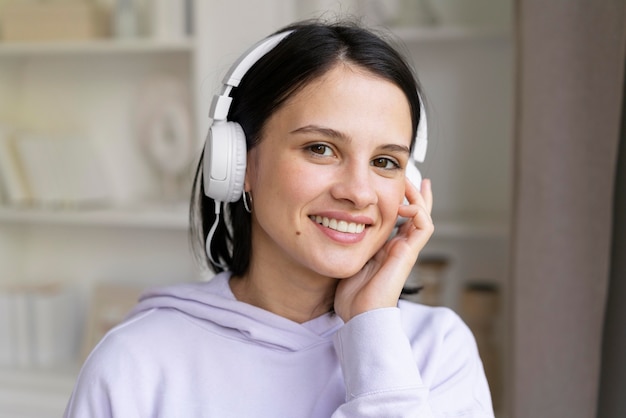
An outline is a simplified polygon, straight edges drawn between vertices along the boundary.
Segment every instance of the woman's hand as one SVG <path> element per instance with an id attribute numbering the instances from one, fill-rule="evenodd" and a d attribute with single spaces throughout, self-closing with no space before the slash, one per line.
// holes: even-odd
<path id="1" fill-rule="evenodd" d="M 422 181 L 421 192 L 407 180 L 406 185 L 406 195 L 409 205 L 401 205 L 397 214 L 409 219 L 399 229 L 396 235 L 385 243 L 383 247 L 366 263 L 362 270 L 352 277 L 340 280 L 336 291 L 334 305 L 336 313 L 346 322 L 358 314 L 375 309 L 396 306 L 405 282 L 413 267 L 420 252 L 426 244 L 434 230 L 431 214 L 433 199 L 430 180 L 426 179 Z"/>

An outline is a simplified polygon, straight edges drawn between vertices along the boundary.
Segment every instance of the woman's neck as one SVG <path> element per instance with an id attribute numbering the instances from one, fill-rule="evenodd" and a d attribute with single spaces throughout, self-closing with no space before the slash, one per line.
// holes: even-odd
<path id="1" fill-rule="evenodd" d="M 334 296 L 337 280 L 330 278 L 303 272 L 286 274 L 266 266 L 262 268 L 252 264 L 248 272 L 243 276 L 231 278 L 230 287 L 237 300 L 248 303 L 286 318 L 298 323 L 303 323 L 327 313 L 333 308 Z"/>

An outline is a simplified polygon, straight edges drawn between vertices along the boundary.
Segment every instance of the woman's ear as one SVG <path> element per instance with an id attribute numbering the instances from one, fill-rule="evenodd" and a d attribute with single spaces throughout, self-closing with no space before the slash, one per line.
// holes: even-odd
<path id="1" fill-rule="evenodd" d="M 253 179 L 255 178 L 256 168 L 256 150 L 252 149 L 247 152 L 246 170 L 244 180 L 244 192 L 250 192 L 252 189 Z"/>

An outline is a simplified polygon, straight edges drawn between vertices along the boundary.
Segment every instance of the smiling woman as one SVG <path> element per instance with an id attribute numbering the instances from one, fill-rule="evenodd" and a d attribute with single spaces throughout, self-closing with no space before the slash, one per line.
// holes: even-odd
<path id="1" fill-rule="evenodd" d="M 413 167 L 413 149 L 426 150 L 418 135 L 425 120 L 417 80 L 405 60 L 381 36 L 351 23 L 302 22 L 284 29 L 255 45 L 234 64 L 212 106 L 213 121 L 194 182 L 192 202 L 192 235 L 203 259 L 217 274 L 209 283 L 194 283 L 153 290 L 145 294 L 126 322 L 110 332 L 86 361 L 65 416 L 324 417 L 493 417 L 489 391 L 474 339 L 467 327 L 451 310 L 398 301 L 403 285 L 434 228 L 430 215 L 433 199 L 429 179 L 413 185 L 405 175 Z"/>
<path id="2" fill-rule="evenodd" d="M 405 195 L 404 168 L 407 164 L 413 134 L 408 102 L 403 92 L 394 84 L 382 78 L 373 76 L 346 61 L 335 65 L 322 76 L 313 80 L 286 101 L 268 120 L 262 130 L 260 142 L 248 152 L 249 162 L 243 188 L 252 196 L 254 205 L 251 235 L 252 245 L 249 270 L 237 280 L 243 290 L 246 284 L 259 279 L 249 277 L 259 272 L 276 282 L 284 280 L 279 288 L 288 294 L 298 295 L 290 289 L 305 280 L 310 288 L 325 282 L 318 277 L 342 278 L 354 276 L 384 244 L 395 225 L 399 207 Z M 345 224 L 359 224 L 367 227 L 357 235 L 336 227 Z M 327 226 L 310 220 L 312 216 L 330 219 Z M 317 302 L 305 294 L 300 306 Z M 328 311 L 332 306 L 319 306 L 320 310 Z M 295 274 L 278 274 L 290 270 Z M 296 230 L 301 231 L 301 235 L 292 234 Z"/>

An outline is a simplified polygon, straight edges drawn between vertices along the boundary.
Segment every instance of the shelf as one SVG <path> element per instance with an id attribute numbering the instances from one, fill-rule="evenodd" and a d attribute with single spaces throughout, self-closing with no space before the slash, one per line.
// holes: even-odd
<path id="1" fill-rule="evenodd" d="M 66 391 L 72 388 L 78 373 L 79 365 L 72 365 L 62 368 L 43 369 L 29 368 L 16 368 L 0 367 L 0 388 L 5 389 L 10 387 L 16 390 L 35 391 L 44 390 L 48 390 L 56 388 L 62 391 Z"/>
<path id="2" fill-rule="evenodd" d="M 410 44 L 456 41 L 506 40 L 510 39 L 511 35 L 510 30 L 503 28 L 493 28 L 454 26 L 434 26 L 430 27 L 393 27 L 389 29 L 400 39 L 404 42 Z"/>
<path id="3" fill-rule="evenodd" d="M 434 215 L 435 231 L 433 235 L 433 239 L 507 239 L 509 232 L 508 223 L 502 219 L 439 219 Z"/>
<path id="4" fill-rule="evenodd" d="M 46 417 L 61 416 L 71 394 L 78 372 L 77 368 L 73 367 L 66 370 L 5 369 L 0 367 L 0 418 L 12 416 L 29 417 Z"/>
<path id="5" fill-rule="evenodd" d="M 122 227 L 131 227 L 165 229 L 175 229 L 186 230 L 188 226 L 188 210 L 185 204 L 168 206 L 144 206 L 104 209 L 60 209 L 56 210 L 36 209 L 0 208 L 0 223 L 23 224 L 41 224 L 65 226 Z"/>
<path id="6" fill-rule="evenodd" d="M 145 38 L 123 40 L 111 39 L 86 40 L 82 41 L 48 41 L 0 42 L 0 57 L 25 57 L 47 55 L 122 54 L 182 52 L 186 53 L 194 50 L 195 44 L 192 38 L 165 40 L 160 40 Z M 510 38 L 510 31 L 502 28 L 482 28 L 443 26 L 435 26 L 433 27 L 393 27 L 389 29 L 401 40 L 411 44 L 425 42 L 488 40 L 505 40 Z"/>
<path id="7" fill-rule="evenodd" d="M 177 206 L 141 206 L 121 208 L 101 209 L 60 209 L 56 210 L 34 209 L 0 208 L 0 223 L 23 224 L 41 224 L 67 226 L 90 226 L 97 227 L 106 226 L 188 230 L 188 208 L 184 203 Z M 507 223 L 503 220 L 449 219 L 438 220 L 435 216 L 435 231 L 434 238 L 447 239 L 465 238 L 490 239 L 506 238 L 508 231 Z"/>
<path id="8" fill-rule="evenodd" d="M 0 57 L 25 57 L 45 55 L 70 55 L 74 54 L 78 55 L 91 54 L 125 54 L 148 53 L 179 52 L 191 52 L 194 48 L 194 40 L 190 38 L 175 40 L 157 40 L 143 38 L 145 39 L 135 39 L 125 40 L 107 39 L 76 41 L 21 42 L 0 42 Z"/>

